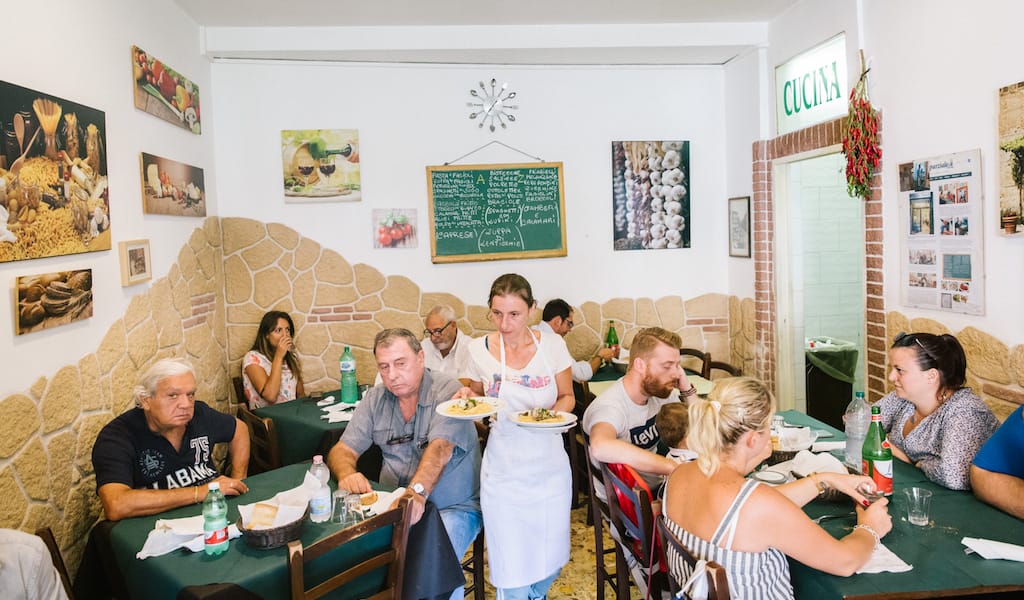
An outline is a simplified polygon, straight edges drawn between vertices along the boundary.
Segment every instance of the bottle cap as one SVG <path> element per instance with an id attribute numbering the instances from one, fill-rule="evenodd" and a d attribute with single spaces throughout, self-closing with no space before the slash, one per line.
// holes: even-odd
<path id="1" fill-rule="evenodd" d="M 214 482 L 210 482 L 208 485 L 208 490 L 210 491 L 219 490 L 220 488 L 219 482 L 215 481 Z"/>
<path id="2" fill-rule="evenodd" d="M 320 464 L 324 461 L 322 455 L 314 455 L 313 458 L 313 463 L 316 464 Z"/>

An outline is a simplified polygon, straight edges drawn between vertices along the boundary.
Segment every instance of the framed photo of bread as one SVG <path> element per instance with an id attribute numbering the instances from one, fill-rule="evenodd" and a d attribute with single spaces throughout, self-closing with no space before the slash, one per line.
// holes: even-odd
<path id="1" fill-rule="evenodd" d="M 83 269 L 32 275 L 20 276 L 16 278 L 15 329 L 16 336 L 68 324 L 93 316 L 92 269 Z"/>
<path id="2" fill-rule="evenodd" d="M 729 220 L 729 256 L 736 257 L 751 257 L 751 232 L 750 209 L 750 197 L 729 198 L 728 208 Z"/>
<path id="3" fill-rule="evenodd" d="M 122 287 L 138 284 L 152 279 L 152 266 L 149 240 L 145 239 L 124 241 L 118 243 L 119 250 L 121 279 Z"/>

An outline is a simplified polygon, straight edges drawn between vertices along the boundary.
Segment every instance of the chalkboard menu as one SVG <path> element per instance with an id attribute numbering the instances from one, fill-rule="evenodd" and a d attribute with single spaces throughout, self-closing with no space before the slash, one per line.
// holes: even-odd
<path id="1" fill-rule="evenodd" d="M 565 229 L 562 162 L 551 163 L 469 165 L 427 167 L 432 262 L 440 263 L 562 256 L 567 255 Z"/>

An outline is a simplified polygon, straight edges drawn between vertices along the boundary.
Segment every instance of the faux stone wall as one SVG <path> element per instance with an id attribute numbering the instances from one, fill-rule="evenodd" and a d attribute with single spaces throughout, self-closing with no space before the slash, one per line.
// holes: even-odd
<path id="1" fill-rule="evenodd" d="M 1001 421 L 1020 405 L 1024 403 L 1024 343 L 1011 347 L 987 333 L 970 326 L 955 333 L 938 321 L 925 318 L 910 319 L 898 312 L 890 312 L 887 316 L 887 348 L 891 346 L 893 338 L 900 332 L 918 332 L 936 334 L 954 334 L 964 348 L 967 360 L 967 385 L 982 397 Z M 887 391 L 894 389 L 889 383 Z M 882 372 L 875 375 L 881 377 Z"/>

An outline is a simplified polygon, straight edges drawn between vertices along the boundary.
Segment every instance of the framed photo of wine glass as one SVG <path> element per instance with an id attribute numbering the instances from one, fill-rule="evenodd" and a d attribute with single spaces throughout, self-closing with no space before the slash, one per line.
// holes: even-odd
<path id="1" fill-rule="evenodd" d="M 730 198 L 728 202 L 729 246 L 729 255 L 733 257 L 751 257 L 751 230 L 750 207 L 750 197 L 742 197 Z"/>
<path id="2" fill-rule="evenodd" d="M 152 279 L 152 269 L 149 239 L 140 239 L 118 242 L 122 287 L 133 285 Z"/>

